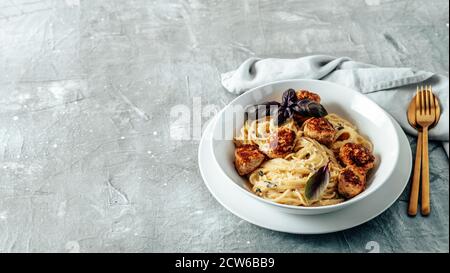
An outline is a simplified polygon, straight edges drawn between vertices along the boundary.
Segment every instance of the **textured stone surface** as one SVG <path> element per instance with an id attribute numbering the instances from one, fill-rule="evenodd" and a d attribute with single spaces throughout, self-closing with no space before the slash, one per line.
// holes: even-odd
<path id="1" fill-rule="evenodd" d="M 234 98 L 220 87 L 219 74 L 234 68 L 249 56 L 295 57 L 321 53 L 349 57 L 383 66 L 411 66 L 448 75 L 449 59 L 448 0 L 421 1 L 355 0 L 296 1 L 149 1 L 11 0 L 0 2 L 0 252 L 44 251 L 73 252 L 233 251 L 280 252 L 364 252 L 367 241 L 377 241 L 382 252 L 449 252 L 449 166 L 445 153 L 439 145 L 431 144 L 431 170 L 432 214 L 427 218 L 406 216 L 407 189 L 393 206 L 379 217 L 361 226 L 342 232 L 318 236 L 303 236 L 278 233 L 254 226 L 234 216 L 218 204 L 204 186 L 197 167 L 198 140 L 179 140 L 169 137 L 180 137 L 187 133 L 198 136 L 194 129 L 171 127 L 170 107 L 179 104 L 193 105 L 194 101 L 203 105 L 216 104 L 208 110 L 215 111 Z"/>

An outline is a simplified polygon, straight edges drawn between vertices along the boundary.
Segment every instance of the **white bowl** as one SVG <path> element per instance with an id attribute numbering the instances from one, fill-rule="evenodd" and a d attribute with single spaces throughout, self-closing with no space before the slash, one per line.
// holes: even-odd
<path id="1" fill-rule="evenodd" d="M 248 197 L 257 199 L 282 212 L 310 215 L 328 213 L 354 204 L 372 194 L 386 182 L 393 172 L 399 157 L 399 137 L 387 113 L 372 101 L 358 92 L 342 86 L 328 82 L 313 80 L 289 80 L 271 83 L 252 89 L 238 97 L 225 107 L 219 114 L 213 128 L 212 150 L 215 159 L 221 170 L 230 180 L 223 183 L 233 183 L 239 189 L 247 193 Z M 376 160 L 375 168 L 369 173 L 366 189 L 360 194 L 353 198 L 339 204 L 317 207 L 307 207 L 279 204 L 259 197 L 250 191 L 247 180 L 239 175 L 234 166 L 234 148 L 233 138 L 239 131 L 243 124 L 244 107 L 272 100 L 281 101 L 282 93 L 289 88 L 309 90 L 321 95 L 321 103 L 329 113 L 335 113 L 350 121 L 358 127 L 360 133 L 366 136 L 373 143 Z"/>

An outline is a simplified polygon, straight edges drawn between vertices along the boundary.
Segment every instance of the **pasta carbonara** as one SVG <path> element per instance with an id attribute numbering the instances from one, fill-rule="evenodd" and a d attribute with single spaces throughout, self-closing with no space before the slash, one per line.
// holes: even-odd
<path id="1" fill-rule="evenodd" d="M 274 117 L 269 116 L 253 121 L 248 120 L 241 129 L 239 135 L 235 137 L 236 151 L 235 165 L 241 175 L 246 175 L 250 184 L 251 191 L 262 198 L 283 204 L 301 206 L 320 206 L 336 204 L 342 202 L 360 192 L 364 189 L 366 172 L 373 166 L 372 143 L 359 133 L 355 125 L 335 114 L 328 114 L 322 117 L 302 119 L 301 125 L 295 117 L 288 118 L 283 124 L 277 126 Z M 329 173 L 329 180 L 321 191 L 319 197 L 313 199 L 305 194 L 305 189 L 312 176 L 326 165 Z M 360 156 L 369 156 L 362 161 Z M 354 182 L 362 182 L 363 188 L 359 184 Z M 301 91 L 304 97 L 306 91 Z"/>

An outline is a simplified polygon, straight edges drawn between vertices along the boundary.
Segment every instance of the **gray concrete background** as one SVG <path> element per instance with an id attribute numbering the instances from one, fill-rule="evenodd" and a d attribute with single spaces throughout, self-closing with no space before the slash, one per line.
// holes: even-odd
<path id="1" fill-rule="evenodd" d="M 0 0 L 0 252 L 150 252 L 199 251 L 312 252 L 365 252 L 366 242 L 377 241 L 382 252 L 449 252 L 449 221 L 448 162 L 442 146 L 431 144 L 431 196 L 433 210 L 430 217 L 407 218 L 406 213 L 407 189 L 393 206 L 379 217 L 361 226 L 342 232 L 318 236 L 302 236 L 279 233 L 254 226 L 232 215 L 216 202 L 204 185 L 197 167 L 198 140 L 182 141 L 170 138 L 170 107 L 179 104 L 191 106 L 195 97 L 201 97 L 201 105 L 216 104 L 215 111 L 234 98 L 220 87 L 219 74 L 234 68 L 249 56 L 296 57 L 319 53 L 350 57 L 382 66 L 411 66 L 448 75 L 449 61 L 449 4 L 447 0 L 407 1 L 370 0 L 281 1 L 166 1 Z M 410 138 L 413 148 L 415 140 Z"/>

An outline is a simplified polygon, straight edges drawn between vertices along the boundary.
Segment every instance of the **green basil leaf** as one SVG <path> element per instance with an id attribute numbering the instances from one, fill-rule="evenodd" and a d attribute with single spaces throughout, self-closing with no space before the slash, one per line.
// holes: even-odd
<path id="1" fill-rule="evenodd" d="M 326 164 L 326 165 L 322 167 L 313 174 L 308 180 L 305 187 L 305 197 L 310 201 L 318 200 L 323 193 L 327 186 L 329 182 L 330 178 L 329 164 Z"/>

